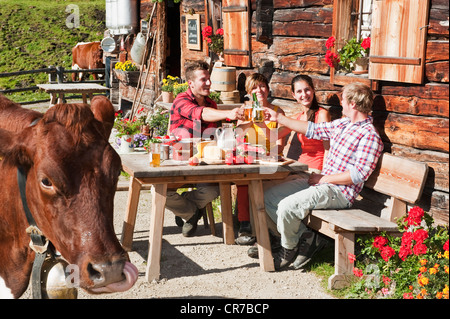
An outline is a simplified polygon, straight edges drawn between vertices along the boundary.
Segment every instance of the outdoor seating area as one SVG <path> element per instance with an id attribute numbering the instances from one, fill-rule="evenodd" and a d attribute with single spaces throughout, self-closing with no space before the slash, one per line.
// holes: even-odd
<path id="1" fill-rule="evenodd" d="M 0 9 L 0 148 L 0 203 L 0 299 L 129 299 L 133 298 L 217 299 L 263 299 L 449 299 L 449 60 L 449 2 L 444 0 L 329 0 L 275 1 L 253 0 L 80 0 L 75 3 L 24 0 L 4 3 Z M 175 305 L 167 313 L 199 315 L 200 305 Z M 277 317 L 279 308 L 268 308 L 268 316 Z"/>

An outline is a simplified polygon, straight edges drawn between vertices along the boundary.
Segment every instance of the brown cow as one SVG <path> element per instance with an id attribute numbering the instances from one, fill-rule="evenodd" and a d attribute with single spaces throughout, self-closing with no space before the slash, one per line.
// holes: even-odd
<path id="1" fill-rule="evenodd" d="M 132 287 L 137 279 L 137 268 L 129 262 L 128 256 L 119 243 L 113 228 L 113 202 L 121 164 L 120 158 L 108 142 L 114 116 L 114 110 L 107 97 L 99 96 L 92 98 L 91 108 L 86 104 L 58 104 L 49 109 L 45 114 L 25 109 L 0 95 L 0 179 L 0 261 L 0 297 L 20 297 L 27 288 L 35 253 L 29 247 L 30 237 L 25 231 L 28 225 L 19 193 L 17 168 L 21 167 L 27 173 L 26 192 L 28 205 L 38 227 L 69 264 L 78 266 L 80 287 L 92 293 L 124 291 Z"/>
<path id="2" fill-rule="evenodd" d="M 100 45 L 100 41 L 84 43 L 79 43 L 74 47 L 72 49 L 72 69 L 87 69 L 104 68 L 105 66 L 103 62 L 103 51 Z M 79 73 L 79 81 L 82 80 L 85 73 Z M 72 81 L 76 81 L 76 73 L 72 73 Z M 92 73 L 94 80 L 97 80 L 97 73 Z"/>

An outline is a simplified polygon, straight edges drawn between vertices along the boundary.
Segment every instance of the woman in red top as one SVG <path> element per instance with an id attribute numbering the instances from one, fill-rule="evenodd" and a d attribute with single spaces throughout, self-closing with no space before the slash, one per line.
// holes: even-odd
<path id="1" fill-rule="evenodd" d="M 301 105 L 302 109 L 300 113 L 296 115 L 296 119 L 319 123 L 320 122 L 327 122 L 331 121 L 331 116 L 327 110 L 319 106 L 315 94 L 314 86 L 311 78 L 306 75 L 298 75 L 292 79 L 291 84 L 292 95 L 297 102 Z M 323 140 L 325 141 L 310 139 L 306 138 L 303 134 L 297 133 L 293 138 L 298 138 L 301 144 L 301 154 L 298 161 L 307 164 L 310 172 L 320 173 L 323 167 L 324 159 L 329 148 L 329 140 Z"/>

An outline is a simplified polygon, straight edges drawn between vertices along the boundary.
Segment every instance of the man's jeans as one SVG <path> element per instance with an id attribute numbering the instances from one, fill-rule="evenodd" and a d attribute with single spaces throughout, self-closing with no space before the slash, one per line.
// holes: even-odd
<path id="1" fill-rule="evenodd" d="M 208 203 L 212 201 L 220 195 L 219 188 L 217 184 L 197 184 L 196 189 L 191 191 L 185 192 L 180 196 L 176 191 L 168 191 L 166 198 L 166 208 L 172 211 L 175 215 L 180 217 L 186 220 L 190 219 L 195 213 L 197 209 L 201 209 L 205 207 Z"/>
<path id="2" fill-rule="evenodd" d="M 330 184 L 320 184 L 316 186 L 310 186 L 308 183 L 308 178 L 300 177 L 300 178 L 288 181 L 268 189 L 264 194 L 265 206 L 267 212 L 271 219 L 277 224 L 277 228 L 281 236 L 281 243 L 284 248 L 291 249 L 296 247 L 302 234 L 306 230 L 306 226 L 301 221 L 309 214 L 312 209 L 340 209 L 350 207 L 350 203 L 338 188 Z"/>

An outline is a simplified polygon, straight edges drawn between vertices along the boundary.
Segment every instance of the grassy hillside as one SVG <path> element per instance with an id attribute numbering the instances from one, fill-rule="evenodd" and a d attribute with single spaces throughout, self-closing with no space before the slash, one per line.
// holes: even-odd
<path id="1" fill-rule="evenodd" d="M 105 29 L 105 0 L 72 0 L 68 1 L 58 0 L 0 0 L 0 73 L 44 68 L 50 65 L 58 66 L 71 67 L 71 48 L 79 42 L 87 42 L 101 40 Z M 48 74 L 36 74 L 4 78 L 0 78 L 0 88 L 26 87 L 38 83 L 44 83 L 48 81 Z M 74 11 L 66 11 L 67 5 L 77 5 L 79 10 L 79 26 L 75 28 L 67 24 L 75 21 L 69 17 Z M 27 93 L 10 95 L 14 101 L 26 100 Z"/>

